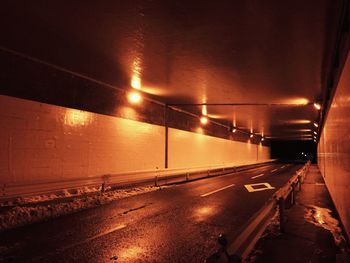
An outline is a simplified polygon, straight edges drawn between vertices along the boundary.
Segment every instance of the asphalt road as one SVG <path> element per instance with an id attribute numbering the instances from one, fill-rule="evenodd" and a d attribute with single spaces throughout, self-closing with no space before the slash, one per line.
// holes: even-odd
<path id="1" fill-rule="evenodd" d="M 217 250 L 217 238 L 220 233 L 225 233 L 230 240 L 234 239 L 247 221 L 268 199 L 279 188 L 284 185 L 301 165 L 277 163 L 234 174 L 205 179 L 173 186 L 160 190 L 122 199 L 106 205 L 58 218 L 53 220 L 8 231 L 1 234 L 0 243 L 0 261 L 13 262 L 185 262 L 202 262 L 209 256 Z M 261 185 L 246 187 L 247 185 L 261 183 Z M 2 252 L 3 247 L 10 248 Z"/>

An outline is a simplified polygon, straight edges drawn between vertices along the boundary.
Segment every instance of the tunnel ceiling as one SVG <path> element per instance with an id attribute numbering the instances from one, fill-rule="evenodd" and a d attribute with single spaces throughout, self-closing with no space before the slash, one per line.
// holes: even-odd
<path id="1" fill-rule="evenodd" d="M 327 0 L 309 1 L 259 1 L 255 0 L 243 1 L 170 1 L 2 1 L 1 22 L 1 46 L 29 55 L 123 89 L 128 89 L 132 80 L 141 79 L 141 90 L 160 101 L 169 104 L 192 104 L 196 103 L 225 104 L 247 103 L 252 105 L 237 106 L 227 105 L 206 106 L 209 117 L 224 123 L 234 123 L 237 127 L 276 139 L 301 139 L 312 135 L 313 122 L 318 120 L 319 112 L 311 104 L 316 101 L 321 101 L 325 88 L 326 77 L 330 67 L 340 16 L 342 1 Z M 195 113 L 201 113 L 201 106 L 183 105 L 179 107 Z M 307 105 L 296 105 L 305 102 L 311 103 Z"/>

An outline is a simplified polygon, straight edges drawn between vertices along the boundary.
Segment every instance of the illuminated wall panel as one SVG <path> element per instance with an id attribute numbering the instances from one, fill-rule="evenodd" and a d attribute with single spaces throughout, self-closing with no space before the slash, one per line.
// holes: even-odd
<path id="1" fill-rule="evenodd" d="M 175 129 L 169 129 L 169 168 L 196 167 L 210 165 L 234 164 L 247 163 L 252 163 L 258 160 L 269 159 L 270 157 L 270 152 L 268 147 L 260 146 L 255 144 L 233 141 L 223 139 L 209 136 L 198 133 L 193 133 Z"/>
<path id="2" fill-rule="evenodd" d="M 164 128 L 160 126 L 76 110 L 25 100 L 4 96 L 0 96 L 0 182 L 26 182 L 46 180 L 57 180 L 64 178 L 82 177 L 115 173 L 134 170 L 153 169 L 160 167 L 164 164 Z"/>
<path id="3" fill-rule="evenodd" d="M 326 184 L 329 190 L 348 235 L 350 237 L 350 204 L 349 200 L 350 194 L 350 133 L 349 134 L 350 126 L 350 57 L 348 57 L 344 68 L 324 126 L 318 146 L 318 164 L 321 172 L 325 179 Z"/>
<path id="4" fill-rule="evenodd" d="M 121 172 L 160 168 L 164 168 L 165 158 L 165 128 L 161 126 L 122 118 L 99 114 L 11 97 L 0 95 L 0 183 L 20 183 L 67 179 L 117 173 Z M 269 159 L 269 148 L 265 146 L 229 140 L 196 133 L 169 128 L 169 168 L 194 167 L 213 165 L 253 163 L 259 160 Z"/>

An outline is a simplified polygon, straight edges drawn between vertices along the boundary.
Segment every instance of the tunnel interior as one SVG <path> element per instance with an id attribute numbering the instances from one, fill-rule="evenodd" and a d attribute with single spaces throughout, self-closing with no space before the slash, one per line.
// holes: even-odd
<path id="1" fill-rule="evenodd" d="M 349 103 L 350 99 L 350 0 L 291 1 L 219 1 L 159 0 L 66 2 L 53 0 L 48 3 L 4 0 L 0 12 L 0 205 L 8 218 L 0 222 L 7 229 L 29 222 L 39 214 L 53 216 L 51 203 L 69 199 L 77 209 L 96 208 L 100 216 L 90 210 L 82 214 L 83 227 L 71 227 L 68 217 L 18 230 L 16 238 L 21 239 L 38 229 L 44 244 L 44 228 L 51 229 L 54 237 L 49 246 L 55 247 L 55 239 L 65 250 L 115 234 L 118 241 L 127 239 L 132 231 L 142 245 L 136 246 L 131 238 L 123 244 L 111 239 L 112 246 L 104 250 L 97 244 L 94 250 L 78 251 L 87 258 L 97 251 L 101 257 L 117 261 L 116 253 L 132 260 L 146 253 L 142 249 L 158 254 L 153 244 L 174 235 L 178 245 L 174 256 L 171 245 L 164 246 L 164 257 L 171 255 L 179 261 L 183 251 L 200 257 L 212 249 L 220 229 L 235 234 L 267 200 L 276 200 L 275 191 L 294 188 L 300 181 L 287 185 L 294 178 L 300 179 L 309 169 L 318 177 L 308 189 L 309 196 L 318 194 L 317 186 L 329 195 L 336 208 L 346 234 L 350 235 L 350 173 Z M 138 191 L 139 184 L 144 191 L 137 197 L 116 202 L 120 190 L 128 197 Z M 30 210 L 33 202 L 49 204 L 42 211 Z M 62 230 L 71 244 L 63 244 L 59 229 L 66 224 L 70 230 Z M 187 237 L 199 251 L 183 248 L 182 243 Z M 136 226 L 130 224 L 135 218 L 143 222 Z M 210 242 L 196 243 L 206 237 L 210 237 Z M 111 201 L 111 210 L 101 205 Z M 70 209 L 63 204 L 58 213 Z M 15 206 L 22 201 L 29 201 L 21 207 Z M 71 217 L 80 221 L 79 213 Z M 84 242 L 73 240 L 85 236 Z M 24 255 L 32 244 L 20 252 Z M 19 217 L 13 221 L 12 211 Z M 177 236 L 176 229 L 185 231 Z"/>

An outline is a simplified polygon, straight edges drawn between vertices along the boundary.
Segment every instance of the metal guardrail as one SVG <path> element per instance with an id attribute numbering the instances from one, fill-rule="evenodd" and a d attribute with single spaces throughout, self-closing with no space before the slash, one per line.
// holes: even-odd
<path id="1" fill-rule="evenodd" d="M 244 262 L 265 230 L 271 219 L 278 209 L 279 217 L 279 223 L 280 231 L 284 233 L 285 227 L 285 217 L 284 213 L 286 201 L 290 201 L 290 205 L 294 205 L 296 192 L 301 190 L 301 185 L 303 182 L 310 166 L 311 162 L 309 160 L 302 168 L 298 170 L 294 176 L 288 181 L 286 185 L 279 189 L 265 204 L 247 223 L 235 241 L 229 245 L 225 237 L 221 235 L 218 240 L 219 244 L 222 246 L 219 251 L 207 259 L 206 262 Z"/>
<path id="2" fill-rule="evenodd" d="M 158 186 L 174 183 L 178 183 L 188 181 L 209 177 L 242 171 L 250 168 L 264 165 L 275 161 L 277 160 L 270 160 L 268 161 L 263 161 L 252 164 L 234 165 L 230 164 L 226 165 L 222 165 L 190 168 L 161 169 L 137 171 L 91 177 L 78 178 L 55 181 L 41 181 L 24 184 L 6 183 L 0 184 L 0 201 L 10 200 L 15 198 L 49 194 L 65 190 L 76 189 L 80 189 L 86 187 L 98 187 L 102 192 L 109 187 L 127 186 L 141 184 L 152 184 Z"/>

